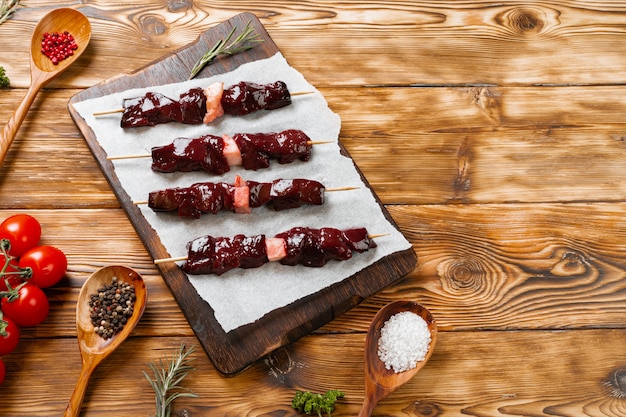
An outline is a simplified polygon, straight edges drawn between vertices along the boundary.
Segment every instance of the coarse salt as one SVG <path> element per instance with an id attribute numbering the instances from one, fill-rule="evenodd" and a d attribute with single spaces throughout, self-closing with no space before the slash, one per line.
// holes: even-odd
<path id="1" fill-rule="evenodd" d="M 420 316 L 410 311 L 406 311 L 395 314 L 386 321 L 381 330 L 381 336 L 378 342 L 378 356 L 388 370 L 392 369 L 397 373 L 412 369 L 416 366 L 418 362 L 424 360 L 429 348 L 431 340 L 430 333 L 427 322 Z"/>

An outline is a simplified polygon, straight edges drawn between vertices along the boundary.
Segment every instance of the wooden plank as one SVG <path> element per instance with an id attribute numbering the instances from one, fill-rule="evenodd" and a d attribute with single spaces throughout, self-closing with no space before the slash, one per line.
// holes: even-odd
<path id="1" fill-rule="evenodd" d="M 607 181 L 607 177 L 617 179 L 624 168 L 623 114 L 626 109 L 625 95 L 619 86 L 593 87 L 498 87 L 397 89 L 372 89 L 369 94 L 352 94 L 351 89 L 340 90 L 329 98 L 330 106 L 342 116 L 343 142 L 383 201 L 408 204 L 468 203 L 561 201 L 618 200 L 626 197 L 626 189 L 622 181 Z M 419 193 L 414 192 L 415 187 L 421 188 Z"/>
<path id="2" fill-rule="evenodd" d="M 133 2 L 135 20 L 129 22 L 125 4 L 109 4 L 105 7 L 82 5 L 75 6 L 89 18 L 94 29 L 92 43 L 83 58 L 52 83 L 53 87 L 88 87 L 122 73 L 130 73 L 143 65 L 192 42 L 198 34 L 242 12 L 253 11 L 269 32 L 288 60 L 316 87 L 356 85 L 527 85 L 622 84 L 624 79 L 616 68 L 626 68 L 626 60 L 621 47 L 626 34 L 622 25 L 626 7 L 621 3 L 601 1 L 573 1 L 521 3 L 509 0 L 496 3 L 486 1 L 454 2 L 412 2 L 389 0 L 383 4 L 367 3 L 354 6 L 324 1 L 293 1 L 286 3 L 247 2 L 241 5 L 222 2 L 195 1 L 192 6 L 172 10 L 166 2 L 157 7 L 147 0 Z M 29 39 L 36 23 L 48 9 L 35 4 L 21 9 L 0 27 L 0 35 L 10 39 Z M 23 88 L 28 85 L 28 53 L 18 41 L 4 44 L 0 58 L 15 86 Z"/>
<path id="3" fill-rule="evenodd" d="M 0 208 L 8 209 L 31 208 L 72 208 L 79 207 L 118 208 L 119 204 L 98 167 L 82 136 L 66 110 L 68 99 L 79 90 L 45 90 L 40 92 L 16 136 L 0 169 L 0 191 L 4 197 L 0 201 Z M 17 90 L 2 91 L 0 103 L 0 120 L 8 120 L 23 98 L 25 92 Z"/>
<path id="4" fill-rule="evenodd" d="M 509 332 L 441 332 L 433 356 L 420 373 L 377 406 L 373 415 L 435 415 L 508 416 L 579 415 L 616 416 L 623 414 L 623 401 L 615 396 L 625 394 L 621 380 L 625 367 L 623 348 L 626 343 L 626 330 L 591 329 L 565 332 L 555 331 Z M 197 394 L 199 398 L 181 398 L 174 403 L 176 415 L 298 415 L 290 406 L 297 389 L 323 392 L 329 389 L 341 389 L 347 395 L 338 402 L 333 416 L 357 415 L 364 395 L 363 370 L 364 333 L 339 335 L 312 336 L 281 349 L 263 362 L 258 362 L 244 372 L 230 378 L 217 378 L 215 370 L 199 348 L 191 357 L 194 369 L 181 385 Z M 3 386 L 0 409 L 11 410 L 11 417 L 29 417 L 33 415 L 61 415 L 78 378 L 80 358 L 75 341 L 68 339 L 39 339 L 25 341 L 15 352 L 4 359 L 11 377 Z M 194 344 L 194 338 L 155 338 L 131 337 L 98 368 L 91 379 L 81 413 L 82 417 L 102 417 L 114 415 L 147 415 L 154 412 L 154 395 L 142 372 L 149 372 L 148 363 L 162 359 L 167 361 L 183 341 L 188 347 Z M 40 388 L 35 395 L 18 382 L 29 380 L 31 374 L 37 374 Z"/>
<path id="5" fill-rule="evenodd" d="M 622 243 L 626 238 L 625 206 L 621 203 L 513 205 L 461 205 L 423 206 L 419 208 L 403 207 L 392 212 L 407 237 L 413 242 L 421 263 L 410 278 L 393 286 L 394 295 L 419 300 L 439 318 L 446 329 L 460 329 L 583 328 L 596 326 L 624 328 L 626 283 L 623 278 L 626 272 L 626 254 Z"/>
<path id="6" fill-rule="evenodd" d="M 626 203 L 536 204 L 390 206 L 388 210 L 411 243 L 420 260 L 418 267 L 407 276 L 321 327 L 316 333 L 325 334 L 363 332 L 379 308 L 396 299 L 418 300 L 432 311 L 443 331 L 488 329 L 495 330 L 579 329 L 588 328 L 625 328 L 623 313 L 626 309 L 626 284 L 623 278 L 626 273 L 626 254 L 622 242 L 626 241 Z M 68 255 L 70 270 L 60 284 L 48 291 L 54 300 L 49 318 L 38 327 L 22 331 L 26 338 L 75 337 L 75 304 L 79 288 L 90 273 L 102 266 L 120 262 L 137 270 L 146 278 L 150 302 L 134 334 L 142 336 L 193 335 L 191 330 L 150 256 L 138 239 L 123 210 L 28 210 L 43 222 L 43 243 L 59 246 Z M 1 211 L 1 219 L 16 211 Z"/>
<path id="7" fill-rule="evenodd" d="M 342 119 L 340 139 L 384 204 L 422 204 L 471 203 L 611 201 L 626 199 L 626 182 L 618 180 L 623 170 L 624 130 L 623 115 L 626 111 L 626 93 L 621 86 L 599 86 L 595 87 L 574 87 L 372 88 L 322 89 L 331 107 Z M 0 188 L 6 197 L 0 201 L 0 208 L 53 207 L 119 207 L 118 203 L 69 114 L 59 111 L 78 90 L 61 91 L 50 90 L 42 92 L 17 136 L 0 172 Z M 6 91 L 0 104 L 0 117 L 8 118 L 23 96 L 20 91 Z"/>
<path id="8" fill-rule="evenodd" d="M 416 264 L 416 254 L 410 249 L 393 253 L 368 266 L 350 277 L 268 313 L 254 322 L 226 332 L 215 318 L 213 308 L 200 297 L 187 277 L 175 263 L 158 264 L 168 285 L 202 345 L 217 368 L 224 374 L 232 374 L 240 371 L 266 354 L 311 332 L 413 270 Z M 202 34 L 197 41 L 128 75 L 117 77 L 79 93 L 70 99 L 69 110 L 74 120 L 84 134 L 88 145 L 143 242 L 154 259 L 169 258 L 168 254 L 153 227 L 145 219 L 136 205 L 132 203 L 116 176 L 112 163 L 106 159 L 106 155 L 89 126 L 73 107 L 72 103 L 137 87 L 145 87 L 187 80 L 191 69 L 196 61 L 220 39 L 225 38 L 233 27 L 243 28 L 248 22 L 264 41 L 247 52 L 218 59 L 211 65 L 206 67 L 200 75 L 217 74 L 231 71 L 245 63 L 272 56 L 279 51 L 255 16 L 245 12 Z M 382 211 L 392 224 L 393 220 L 379 202 Z"/>

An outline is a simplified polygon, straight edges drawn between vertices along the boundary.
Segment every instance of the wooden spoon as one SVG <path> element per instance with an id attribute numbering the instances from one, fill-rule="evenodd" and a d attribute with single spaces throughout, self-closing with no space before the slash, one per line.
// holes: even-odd
<path id="1" fill-rule="evenodd" d="M 398 301 L 389 304 L 380 310 L 373 319 L 366 337 L 365 348 L 365 397 L 363 405 L 357 417 L 369 417 L 377 403 L 413 377 L 425 364 L 433 352 L 437 337 L 437 326 L 435 320 L 427 309 L 412 301 Z M 393 369 L 387 370 L 384 363 L 380 359 L 378 355 L 378 342 L 381 336 L 381 329 L 391 316 L 404 311 L 410 311 L 422 317 L 428 325 L 431 337 L 429 348 L 424 360 L 418 362 L 416 368 L 397 373 Z"/>
<path id="2" fill-rule="evenodd" d="M 64 415 L 66 417 L 79 415 L 90 376 L 100 363 L 105 359 L 126 339 L 140 319 L 144 311 L 147 301 L 147 292 L 144 281 L 138 273 L 131 269 L 123 266 L 114 265 L 102 268 L 93 273 L 84 284 L 79 294 L 76 311 L 77 335 L 82 361 L 82 369 L 76 386 Z M 111 284 L 113 276 L 134 286 L 136 298 L 133 313 L 119 333 L 106 340 L 95 333 L 95 329 L 91 322 L 89 301 L 91 294 L 96 293 L 99 288 Z"/>
<path id="3" fill-rule="evenodd" d="M 45 15 L 34 29 L 31 40 L 30 63 L 31 84 L 23 100 L 0 134 L 0 167 L 15 136 L 35 98 L 39 91 L 53 79 L 68 68 L 71 64 L 77 60 L 87 47 L 91 37 L 91 26 L 89 20 L 81 13 L 71 8 L 60 8 L 52 11 Z M 74 38 L 78 46 L 73 55 L 61 61 L 56 65 L 41 52 L 41 42 L 44 33 L 62 32 L 68 31 Z"/>

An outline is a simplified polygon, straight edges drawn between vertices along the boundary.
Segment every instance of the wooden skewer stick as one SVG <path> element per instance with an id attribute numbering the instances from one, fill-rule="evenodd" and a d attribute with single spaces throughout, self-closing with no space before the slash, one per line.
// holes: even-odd
<path id="1" fill-rule="evenodd" d="M 186 256 L 180 256 L 182 257 L 178 257 L 166 258 L 154 260 L 154 264 L 160 264 L 164 263 L 173 262 L 184 261 L 188 259 L 188 257 Z"/>
<path id="2" fill-rule="evenodd" d="M 345 191 L 358 189 L 360 187 L 348 186 L 343 187 L 324 188 L 326 192 Z M 148 204 L 148 200 L 139 200 L 137 201 L 133 201 L 133 204 L 138 205 L 143 205 Z"/>
<path id="3" fill-rule="evenodd" d="M 358 189 L 361 187 L 349 186 L 346 186 L 342 187 L 335 187 L 325 188 L 325 191 L 329 192 L 342 191 L 353 190 Z"/>
<path id="4" fill-rule="evenodd" d="M 133 155 L 125 155 L 111 156 L 107 156 L 106 160 L 115 160 L 130 159 L 145 158 L 149 158 L 153 155 L 149 154 L 135 154 Z M 332 143 L 335 141 L 308 141 L 307 144 L 312 145 L 318 145 Z"/>
<path id="5" fill-rule="evenodd" d="M 157 265 L 165 263 L 172 262 L 186 261 L 188 258 L 188 256 L 178 256 L 180 257 L 176 257 L 157 259 L 152 262 Z M 389 235 L 387 234 L 372 234 L 367 236 L 371 239 L 379 238 L 385 236 Z"/>
<path id="6" fill-rule="evenodd" d="M 123 113 L 125 110 L 125 108 L 119 108 L 115 109 L 111 109 L 92 113 L 94 117 L 97 117 L 110 114 Z M 295 97 L 304 95 L 313 94 L 313 92 L 311 91 L 303 91 L 301 92 L 295 92 L 290 94 L 291 97 Z"/>
<path id="7" fill-rule="evenodd" d="M 107 156 L 107 160 L 115 160 L 132 159 L 145 158 L 149 158 L 153 156 L 150 154 L 136 154 L 134 155 L 125 155 L 111 156 Z"/>
<path id="8" fill-rule="evenodd" d="M 111 109 L 103 111 L 95 112 L 93 114 L 94 117 L 96 117 L 104 115 L 119 113 L 123 113 L 125 110 L 125 108 L 120 108 L 116 109 Z"/>
<path id="9" fill-rule="evenodd" d="M 390 234 L 388 233 L 385 233 L 381 234 L 374 234 L 368 235 L 368 238 L 373 239 L 379 238 L 382 237 L 387 236 Z"/>

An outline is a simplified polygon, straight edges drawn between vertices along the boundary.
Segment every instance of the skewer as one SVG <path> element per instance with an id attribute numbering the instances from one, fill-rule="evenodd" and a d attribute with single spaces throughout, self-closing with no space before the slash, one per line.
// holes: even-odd
<path id="1" fill-rule="evenodd" d="M 125 110 L 125 108 L 120 108 L 116 109 L 111 109 L 103 111 L 95 112 L 93 114 L 94 117 L 96 117 L 104 115 L 119 113 L 123 113 Z"/>
<path id="2" fill-rule="evenodd" d="M 173 262 L 185 261 L 189 258 L 186 256 L 182 256 L 178 257 L 166 258 L 154 260 L 154 264 L 156 265 L 164 263 Z"/>
<path id="3" fill-rule="evenodd" d="M 149 158 L 153 156 L 150 154 L 136 154 L 134 155 L 125 155 L 111 156 L 107 156 L 106 160 L 117 160 L 130 159 L 145 158 Z M 318 145 L 332 143 L 334 142 L 329 140 L 330 141 L 308 141 L 307 144 L 310 145 Z"/>
<path id="4" fill-rule="evenodd" d="M 110 114 L 122 113 L 127 109 L 123 108 L 118 108 L 116 109 L 111 109 L 102 111 L 94 112 L 92 115 L 95 117 L 97 117 Z M 301 91 L 303 92 L 298 92 L 290 93 L 290 97 L 295 97 L 305 95 L 312 94 L 315 92 L 309 91 Z"/>
<path id="5" fill-rule="evenodd" d="M 345 186 L 343 187 L 337 187 L 325 188 L 325 191 L 328 192 L 343 191 L 359 189 L 361 187 L 349 186 Z"/>
<path id="6" fill-rule="evenodd" d="M 135 155 L 125 155 L 111 156 L 107 156 L 107 160 L 118 160 L 129 159 L 148 158 L 153 156 L 150 154 L 137 154 Z"/>
<path id="7" fill-rule="evenodd" d="M 165 263 L 172 262 L 186 261 L 188 258 L 188 256 L 181 256 L 177 257 L 173 257 L 167 258 L 157 259 L 152 262 L 156 265 L 157 265 Z M 367 238 L 372 239 L 378 238 L 389 235 L 387 234 L 372 234 L 367 236 L 369 237 Z"/>
<path id="8" fill-rule="evenodd" d="M 345 191 L 358 189 L 360 187 L 349 186 L 345 186 L 343 187 L 339 187 L 325 188 L 324 191 L 327 192 Z M 143 205 L 148 204 L 148 200 L 139 200 L 137 201 L 133 201 L 133 204 L 138 205 Z"/>
<path id="9" fill-rule="evenodd" d="M 374 239 L 382 237 L 387 236 L 390 234 L 388 233 L 383 233 L 379 234 L 372 234 L 368 235 L 369 240 L 370 239 Z"/>
<path id="10" fill-rule="evenodd" d="M 290 93 L 291 98 L 292 97 L 305 95 L 312 94 L 315 92 L 309 91 L 300 91 L 302 92 L 298 92 Z"/>

